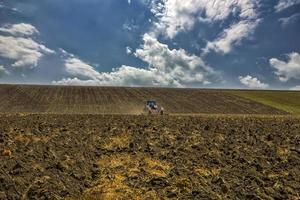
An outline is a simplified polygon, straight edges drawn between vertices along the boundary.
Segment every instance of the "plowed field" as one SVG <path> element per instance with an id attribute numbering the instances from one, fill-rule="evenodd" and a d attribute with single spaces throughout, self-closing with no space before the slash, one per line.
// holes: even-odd
<path id="1" fill-rule="evenodd" d="M 0 200 L 8 200 L 31 199 L 36 200 L 51 199 L 81 200 L 150 199 L 300 199 L 300 117 L 288 115 L 297 103 L 289 104 L 289 110 L 263 102 L 259 103 L 252 99 L 238 94 L 219 90 L 145 88 L 81 87 L 28 86 L 11 85 L 0 85 Z M 154 99 L 171 115 L 155 116 L 140 115 L 147 99 Z M 283 99 L 278 92 L 277 98 Z M 268 100 L 274 97 L 269 95 Z M 290 98 L 295 96 L 292 92 Z"/>
<path id="2" fill-rule="evenodd" d="M 164 116 L 88 115 L 23 115 L 0 115 L 0 122 L 0 199 L 129 199 L 300 199 L 300 121 L 298 117 L 226 116 Z"/>
<path id="3" fill-rule="evenodd" d="M 125 88 L 103 87 L 65 87 L 43 86 L 0 85 L 0 112 L 13 113 L 48 113 L 71 114 L 141 114 L 146 100 L 153 99 L 157 101 L 160 106 L 163 106 L 168 113 L 182 113 L 189 114 L 193 113 L 222 114 L 285 114 L 286 112 L 260 103 L 219 90 L 183 89 Z"/>

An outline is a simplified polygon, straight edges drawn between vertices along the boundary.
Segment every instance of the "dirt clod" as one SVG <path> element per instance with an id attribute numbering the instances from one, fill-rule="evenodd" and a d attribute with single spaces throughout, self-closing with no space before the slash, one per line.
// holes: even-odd
<path id="1" fill-rule="evenodd" d="M 8 149 L 4 149 L 6 150 L 3 150 L 2 155 L 5 156 L 11 156 L 12 155 L 12 151 Z"/>

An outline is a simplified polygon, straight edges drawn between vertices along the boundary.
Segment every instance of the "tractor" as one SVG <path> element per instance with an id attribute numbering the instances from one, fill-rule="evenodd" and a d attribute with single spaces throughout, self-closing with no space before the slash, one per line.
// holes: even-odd
<path id="1" fill-rule="evenodd" d="M 147 112 L 148 112 L 149 115 L 154 114 L 158 114 L 163 115 L 164 113 L 164 108 L 162 107 L 158 107 L 158 106 L 155 100 L 150 100 L 146 101 L 145 109 L 143 109 Z"/>

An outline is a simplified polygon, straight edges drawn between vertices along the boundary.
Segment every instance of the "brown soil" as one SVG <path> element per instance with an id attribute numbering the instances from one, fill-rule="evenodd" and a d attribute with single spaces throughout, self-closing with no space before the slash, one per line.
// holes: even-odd
<path id="1" fill-rule="evenodd" d="M 39 86 L 5 85 L 0 85 L 0 112 L 11 113 L 45 113 L 68 114 L 138 114 L 142 113 L 144 106 L 146 100 L 153 99 L 157 100 L 158 104 L 164 107 L 167 113 L 197 113 L 220 114 L 286 114 L 286 112 L 256 102 L 248 99 L 231 94 L 225 91 L 219 90 L 185 89 L 146 88 L 125 88 L 103 87 L 76 87 L 54 86 Z"/>
<path id="2" fill-rule="evenodd" d="M 0 199 L 152 199 L 300 199 L 300 119 L 295 117 L 221 116 L 159 116 L 149 117 L 145 116 L 107 115 L 0 115 Z"/>

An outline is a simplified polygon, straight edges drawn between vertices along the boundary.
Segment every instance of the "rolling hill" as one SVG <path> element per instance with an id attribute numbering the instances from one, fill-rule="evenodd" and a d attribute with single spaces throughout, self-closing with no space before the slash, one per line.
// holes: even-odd
<path id="1" fill-rule="evenodd" d="M 149 99 L 155 99 L 159 105 L 163 106 L 168 113 L 187 114 L 197 114 L 201 113 L 206 114 L 286 114 L 287 112 L 243 97 L 220 90 L 192 89 L 148 88 L 103 87 L 86 87 L 64 86 L 41 86 L 19 85 L 0 85 L 0 112 L 5 113 L 45 113 L 68 114 L 140 114 L 143 109 L 145 101 Z"/>

